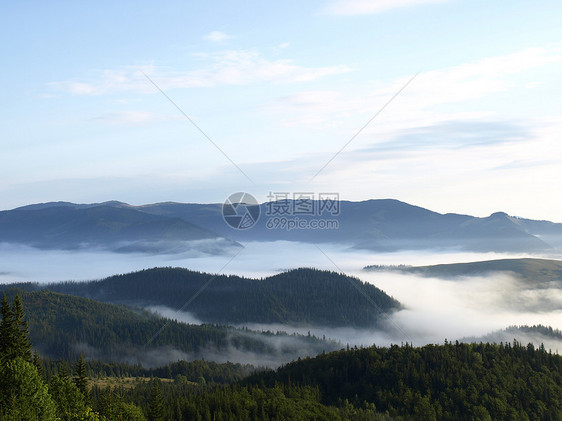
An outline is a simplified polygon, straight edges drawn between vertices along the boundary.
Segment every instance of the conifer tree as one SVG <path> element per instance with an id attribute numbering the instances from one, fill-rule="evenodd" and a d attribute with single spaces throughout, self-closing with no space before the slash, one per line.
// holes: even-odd
<path id="1" fill-rule="evenodd" d="M 16 295 L 13 306 L 10 305 L 5 294 L 4 295 L 1 306 L 2 321 L 0 323 L 0 360 L 4 363 L 19 357 L 23 358 L 26 362 L 32 362 L 31 345 L 28 337 L 29 333 L 22 302 L 20 296 Z"/>
<path id="2" fill-rule="evenodd" d="M 12 308 L 13 318 L 13 329 L 15 353 L 15 357 L 22 357 L 25 361 L 32 362 L 31 345 L 29 339 L 29 331 L 27 322 L 25 319 L 25 314 L 20 296 L 16 294 Z"/>
<path id="3" fill-rule="evenodd" d="M 5 294 L 4 295 L 2 301 L 0 310 L 2 318 L 0 325 L 0 361 L 2 364 L 12 359 L 13 357 L 14 327 L 12 308 Z"/>
<path id="4" fill-rule="evenodd" d="M 58 376 L 63 379 L 67 379 L 70 377 L 69 374 L 68 368 L 65 362 L 61 362 L 59 365 L 58 370 Z"/>
<path id="5" fill-rule="evenodd" d="M 81 354 L 75 367 L 75 373 L 74 382 L 75 384 L 86 399 L 88 396 L 88 378 L 86 366 L 82 356 Z"/>
<path id="6" fill-rule="evenodd" d="M 43 377 L 44 379 L 44 371 L 42 363 L 39 355 L 37 351 L 34 351 L 33 355 L 33 359 L 32 361 L 34 365 L 37 369 L 38 373 L 42 379 Z"/>
<path id="7" fill-rule="evenodd" d="M 150 403 L 148 413 L 148 421 L 165 421 L 164 406 L 164 402 L 162 394 L 159 385 L 159 381 L 155 380 L 154 379 L 151 391 L 150 399 Z"/>

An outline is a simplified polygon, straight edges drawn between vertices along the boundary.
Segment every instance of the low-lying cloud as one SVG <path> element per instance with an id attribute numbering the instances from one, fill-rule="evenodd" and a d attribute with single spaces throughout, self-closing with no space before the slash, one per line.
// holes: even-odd
<path id="1" fill-rule="evenodd" d="M 299 267 L 310 267 L 345 272 L 377 286 L 401 302 L 404 308 L 388 316 L 386 330 L 255 324 L 245 325 L 251 329 L 275 332 L 282 331 L 335 339 L 343 345 L 359 346 L 399 344 L 405 342 L 421 345 L 484 335 L 514 325 L 544 325 L 562 329 L 562 291 L 554 284 L 535 290 L 510 273 L 498 273 L 448 280 L 382 271 L 367 272 L 360 269 L 367 265 L 424 265 L 465 262 L 505 258 L 530 257 L 524 254 L 441 252 L 431 250 L 382 253 L 353 249 L 340 245 L 321 244 L 319 249 L 310 244 L 281 241 L 261 243 L 247 242 L 238 256 L 227 265 L 222 272 L 258 278 L 272 275 L 284 270 Z M 41 283 L 65 280 L 87 280 L 159 266 L 181 266 L 189 269 L 217 273 L 233 257 L 229 254 L 213 255 L 125 253 L 112 253 L 100 251 L 55 251 L 0 244 L 0 282 L 36 281 Z M 234 349 L 214 353 L 210 348 L 204 358 L 219 361 L 227 360 L 272 366 L 273 361 L 286 361 L 278 355 L 269 356 L 271 360 Z M 195 315 L 159 306 L 151 306 L 150 310 L 185 323 L 197 324 L 201 322 Z M 171 354 L 165 360 L 170 361 L 176 357 Z"/>

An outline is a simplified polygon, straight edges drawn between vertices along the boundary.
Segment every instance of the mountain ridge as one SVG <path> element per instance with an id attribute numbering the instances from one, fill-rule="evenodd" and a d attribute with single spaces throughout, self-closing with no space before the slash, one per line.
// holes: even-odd
<path id="1" fill-rule="evenodd" d="M 68 202 L 50 202 L 26 206 L 0 212 L 0 242 L 12 242 L 47 248 L 79 248 L 94 236 L 94 244 L 113 249 L 120 249 L 116 242 L 139 242 L 152 243 L 152 247 L 141 244 L 132 245 L 130 251 L 159 251 L 155 243 L 169 241 L 217 240 L 234 245 L 238 242 L 251 241 L 296 241 L 308 243 L 339 243 L 355 248 L 384 252 L 400 250 L 441 249 L 487 252 L 544 252 L 562 248 L 562 225 L 548 221 L 538 221 L 509 216 L 506 212 L 496 212 L 487 217 L 481 217 L 452 213 L 443 214 L 393 199 L 372 199 L 358 202 L 337 201 L 337 212 L 310 215 L 293 212 L 286 215 L 275 215 L 271 210 L 272 206 L 281 204 L 295 209 L 305 202 L 292 200 L 260 203 L 261 216 L 250 229 L 236 230 L 229 226 L 222 217 L 222 204 L 164 202 L 137 206 L 117 201 L 89 204 L 75 204 Z M 299 219 L 308 229 L 289 229 L 285 227 L 272 227 L 268 222 L 286 222 L 287 219 Z M 317 219 L 333 221 L 335 229 L 310 229 L 309 222 Z M 103 208 L 106 214 L 96 219 L 91 215 Z M 308 202 L 314 209 L 320 209 L 321 201 Z M 174 247 L 165 247 L 159 252 L 173 252 Z M 119 224 L 128 224 L 128 229 L 118 229 Z M 73 218 L 82 223 L 72 225 Z M 144 221 L 135 225 L 132 221 Z M 64 243 L 70 236 L 72 241 Z"/>
<path id="2" fill-rule="evenodd" d="M 391 271 L 452 280 L 459 278 L 470 276 L 483 276 L 490 273 L 506 272 L 516 276 L 528 286 L 539 288 L 549 288 L 554 284 L 562 288 L 562 260 L 545 259 L 537 258 L 516 258 L 514 259 L 499 259 L 470 262 L 416 266 L 378 266 L 376 265 L 366 266 L 362 269 L 369 271 Z"/>
<path id="3" fill-rule="evenodd" d="M 130 304 L 143 307 L 164 306 L 173 309 L 182 309 L 189 297 L 198 296 L 187 309 L 193 316 L 205 323 L 224 324 L 279 323 L 295 325 L 311 325 L 331 327 L 345 326 L 362 327 L 373 327 L 385 320 L 387 314 L 401 308 L 400 303 L 377 288 L 358 279 L 333 272 L 302 268 L 259 279 L 255 279 L 231 275 L 218 275 L 168 267 L 147 269 L 88 282 L 67 282 L 47 284 L 40 287 L 53 291 L 116 304 Z"/>

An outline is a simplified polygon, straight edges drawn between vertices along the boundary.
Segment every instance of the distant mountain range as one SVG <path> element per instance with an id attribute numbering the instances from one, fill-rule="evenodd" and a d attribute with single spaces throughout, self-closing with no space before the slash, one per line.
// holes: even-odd
<path id="1" fill-rule="evenodd" d="M 220 251 L 225 247 L 238 245 L 235 242 L 181 218 L 165 216 L 147 213 L 133 207 L 116 202 L 88 205 L 79 205 L 63 202 L 52 203 L 26 206 L 9 211 L 0 212 L 0 241 L 27 245 L 39 248 L 54 249 L 74 249 L 101 248 L 119 252 L 139 251 L 144 252 L 180 252 L 193 247 L 211 252 Z"/>
<path id="2" fill-rule="evenodd" d="M 17 243 L 41 248 L 62 249 L 73 249 L 89 247 L 101 247 L 116 251 L 139 251 L 169 253 L 200 247 L 211 253 L 220 253 L 225 247 L 236 246 L 237 242 L 286 240 L 303 242 L 344 244 L 352 247 L 377 251 L 391 251 L 405 249 L 446 249 L 505 252 L 543 252 L 562 248 L 562 224 L 518 218 L 499 212 L 483 218 L 457 214 L 442 214 L 395 200 L 387 199 L 357 202 L 339 201 L 337 214 L 324 213 L 320 216 L 291 213 L 277 216 L 271 212 L 272 203 L 260 204 L 261 216 L 255 225 L 246 230 L 236 230 L 229 226 L 222 217 L 222 204 L 202 204 L 162 203 L 134 206 L 115 201 L 98 204 L 78 204 L 59 202 L 31 205 L 0 213 L 0 242 Z M 326 229 L 289 229 L 271 218 L 300 219 L 307 228 L 310 221 L 320 219 L 334 221 L 338 228 Z M 301 201 L 273 202 L 297 210 Z M 309 204 L 317 210 L 322 202 L 314 201 Z"/>

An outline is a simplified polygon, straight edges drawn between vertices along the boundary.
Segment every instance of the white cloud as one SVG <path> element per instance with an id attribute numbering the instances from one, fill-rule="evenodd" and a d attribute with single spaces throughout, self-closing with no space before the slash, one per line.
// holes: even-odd
<path id="1" fill-rule="evenodd" d="M 385 133 L 410 127 L 421 127 L 453 120 L 484 118 L 490 118 L 491 111 L 487 109 L 486 102 L 476 111 L 454 109 L 450 105 L 483 98 L 502 92 L 508 91 L 517 87 L 516 78 L 525 71 L 562 61 L 562 53 L 559 49 L 529 48 L 517 52 L 488 58 L 445 68 L 421 72 L 363 133 L 380 136 Z M 401 89 L 413 75 L 408 75 L 389 82 L 376 82 L 362 92 L 329 90 L 296 92 L 264 105 L 264 111 L 277 113 L 282 116 L 279 120 L 292 127 L 316 128 L 342 126 L 350 136 L 356 130 L 378 111 L 393 95 Z"/>
<path id="2" fill-rule="evenodd" d="M 449 0 L 335 0 L 330 4 L 329 4 L 326 10 L 329 14 L 340 15 L 360 15 L 380 13 L 390 9 L 409 7 L 426 4 L 444 3 Z"/>
<path id="3" fill-rule="evenodd" d="M 159 120 L 162 118 L 151 112 L 141 111 L 122 111 L 118 112 L 107 113 L 93 119 L 108 124 L 116 125 L 123 124 L 134 124 L 132 125 L 151 123 Z"/>
<path id="4" fill-rule="evenodd" d="M 110 69 L 97 72 L 95 78 L 91 78 L 87 81 L 74 79 L 65 81 L 53 82 L 48 83 L 48 87 L 57 91 L 67 92 L 73 95 L 99 95 L 118 92 L 133 91 L 148 93 L 153 92 L 153 88 L 147 82 L 143 74 L 152 74 L 156 71 L 156 67 L 151 65 L 145 65 L 141 66 L 123 66 L 117 69 Z"/>
<path id="5" fill-rule="evenodd" d="M 203 37 L 205 38 L 205 39 L 210 41 L 219 43 L 224 41 L 230 38 L 230 36 L 220 31 L 213 31 Z"/>
<path id="6" fill-rule="evenodd" d="M 318 67 L 307 67 L 296 64 L 293 60 L 287 59 L 270 60 L 253 50 L 228 50 L 217 53 L 201 53 L 196 55 L 197 59 L 205 63 L 203 67 L 195 70 L 183 71 L 175 71 L 170 69 L 152 66 L 124 66 L 118 69 L 106 70 L 98 74 L 96 78 L 86 81 L 73 80 L 49 83 L 51 88 L 68 92 L 75 95 L 98 95 L 129 91 L 148 93 L 154 92 L 154 88 L 148 83 L 143 73 L 147 74 L 157 82 L 162 89 L 178 88 L 211 87 L 222 85 L 241 85 L 266 82 L 271 83 L 297 83 L 314 81 L 323 77 L 345 73 L 351 71 L 349 67 L 341 65 Z"/>

